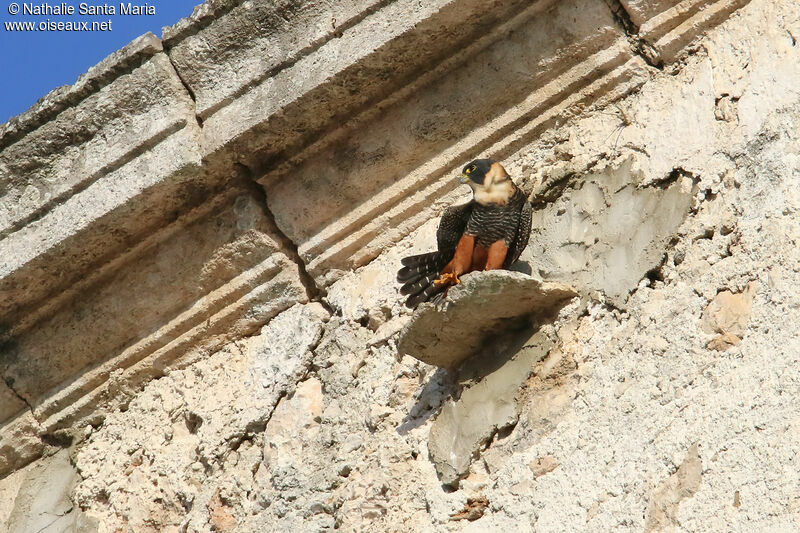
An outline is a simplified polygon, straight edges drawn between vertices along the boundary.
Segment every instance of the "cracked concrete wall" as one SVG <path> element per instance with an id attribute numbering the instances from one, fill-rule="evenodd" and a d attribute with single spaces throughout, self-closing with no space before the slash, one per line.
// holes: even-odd
<path id="1" fill-rule="evenodd" d="M 0 241 L 0 528 L 15 531 L 426 531 L 796 530 L 800 487 L 795 476 L 798 334 L 796 329 L 800 195 L 800 14 L 792 0 L 646 2 L 444 1 L 423 6 L 399 1 L 307 4 L 230 1 L 205 4 L 158 39 L 145 36 L 0 129 L 0 209 L 9 221 Z M 436 369 L 398 348 L 402 330 L 413 320 L 393 279 L 401 257 L 433 248 L 437 213 L 465 194 L 450 181 L 452 169 L 479 153 L 498 157 L 535 202 L 535 229 L 521 269 L 547 281 L 571 284 L 579 295 L 545 320 L 516 324 L 523 329 L 480 347 L 474 358 L 455 370 Z M 134 111 L 125 108 L 132 90 L 153 98 Z M 67 127 L 75 117 L 91 116 L 91 129 Z"/>

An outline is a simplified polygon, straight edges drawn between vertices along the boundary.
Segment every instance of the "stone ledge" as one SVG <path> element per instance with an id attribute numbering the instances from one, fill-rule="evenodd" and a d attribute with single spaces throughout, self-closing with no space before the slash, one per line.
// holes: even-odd
<path id="1" fill-rule="evenodd" d="M 569 300 L 578 295 L 573 289 L 561 283 L 544 282 L 518 272 L 498 270 L 472 273 L 463 277 L 461 284 L 451 288 L 442 304 L 423 303 L 415 312 L 410 321 L 404 328 L 398 341 L 398 351 L 416 358 L 426 363 L 450 369 L 457 368 L 464 360 L 480 351 L 489 339 L 499 336 L 518 326 L 521 319 L 523 323 L 530 323 L 532 318 L 553 315 Z"/>
<path id="2" fill-rule="evenodd" d="M 292 34 L 291 25 L 253 40 L 240 27 L 254 8 L 264 20 L 280 20 L 281 9 L 300 9 L 294 5 L 254 7 L 252 3 L 220 2 L 207 5 L 166 33 L 169 54 L 194 94 L 188 94 L 155 36 L 144 35 L 93 68 L 72 87 L 55 91 L 33 109 L 4 126 L 2 159 L 32 163 L 16 146 L 46 146 L 46 138 L 63 135 L 64 120 L 75 118 L 81 131 L 100 94 L 114 94 L 114 87 L 139 83 L 147 95 L 141 115 L 118 110 L 97 120 L 104 134 L 36 156 L 47 163 L 8 181 L 12 184 L 0 204 L 5 211 L 0 232 L 6 262 L 0 265 L 0 289 L 6 297 L 0 306 L 0 320 L 31 309 L 99 264 L 112 260 L 121 250 L 167 223 L 172 214 L 197 201 L 228 175 L 235 159 L 244 159 L 252 167 L 276 166 L 262 178 L 280 227 L 294 241 L 318 284 L 328 284 L 340 271 L 361 265 L 440 210 L 440 199 L 454 188 L 444 177 L 449 170 L 481 150 L 498 157 L 581 106 L 631 90 L 646 78 L 641 61 L 630 55 L 608 10 L 600 2 L 535 3 L 505 2 L 488 14 L 481 3 L 443 0 L 442 6 L 426 8 L 382 34 L 380 29 L 404 10 L 402 1 L 340 5 L 341 24 L 303 42 L 291 39 L 285 55 L 268 64 L 226 51 L 201 64 L 189 52 L 213 36 L 237 35 L 237 45 L 252 50 Z M 530 59 L 524 76 L 500 68 L 497 83 L 511 88 L 520 83 L 534 87 L 521 106 L 500 102 L 486 106 L 495 117 L 455 142 L 440 133 L 443 119 L 470 111 L 445 111 L 449 104 L 435 86 L 463 76 L 484 61 L 519 63 L 503 55 L 504 39 L 525 47 L 519 35 L 539 26 L 556 28 L 571 8 L 577 14 L 562 25 L 556 45 L 547 44 Z M 367 159 L 356 168 L 338 169 L 336 179 L 372 179 L 376 183 L 398 181 L 391 187 L 360 192 L 350 198 L 325 198 L 324 175 L 313 163 L 353 151 Z M 653 28 L 671 28 L 665 21 L 689 14 L 712 23 L 740 4 L 717 1 L 713 9 L 683 9 L 684 4 L 641 14 Z M 222 106 L 200 129 L 195 122 L 195 97 L 202 101 L 200 81 L 192 82 L 190 71 L 223 86 Z M 416 159 L 387 155 L 391 147 L 369 147 L 372 141 L 394 128 L 405 119 L 409 115 Z M 282 211 L 284 186 L 293 190 L 300 184 L 318 204 L 330 204 L 310 221 Z M 270 111 L 253 99 L 260 90 L 276 91 L 281 77 L 303 81 L 296 94 Z M 233 61 L 257 63 L 251 79 L 219 84 L 219 72 L 237 71 Z M 159 165 L 168 154 L 184 158 L 164 174 L 148 169 L 149 181 L 142 181 L 140 164 Z M 342 55 L 367 36 L 385 43 L 366 55 Z M 349 113 L 384 97 L 384 102 L 342 127 L 336 113 Z M 412 81 L 421 64 L 438 64 L 431 73 Z M 312 137 L 333 127 L 338 131 L 299 150 Z M 336 111 L 326 112 L 316 105 L 326 99 L 336 103 Z M 415 93 L 422 103 L 414 107 L 399 105 Z M 306 15 L 320 21 L 333 12 L 323 9 Z M 587 19 L 601 23 L 585 30 L 573 22 Z M 318 61 L 336 56 L 327 75 Z M 345 83 L 351 77 L 373 80 L 369 85 Z M 376 110 L 395 115 L 391 120 L 375 120 Z M 341 138 L 364 131 L 356 142 L 342 143 Z M 694 24 L 679 35 L 698 33 L 704 25 Z M 311 113 L 305 118 L 289 110 L 298 105 Z M 223 167 L 204 165 L 204 157 L 210 156 Z M 311 84 L 302 73 L 315 72 L 319 79 Z M 266 127 L 274 114 L 278 128 Z M 488 103 L 478 89 L 476 102 Z M 34 241 L 43 243 L 34 249 L 25 244 Z M 286 181 L 286 171 L 297 176 Z M 147 69 L 154 78 L 142 78 Z"/>
<path id="3" fill-rule="evenodd" d="M 97 357 L 106 358 L 128 346 L 144 345 L 146 353 L 159 349 L 195 325 L 220 312 L 265 282 L 292 268 L 292 263 L 281 250 L 280 245 L 255 198 L 242 189 L 234 189 L 192 213 L 193 217 L 175 222 L 172 227 L 143 242 L 127 254 L 123 263 L 88 277 L 76 286 L 73 293 L 33 327 L 26 328 L 21 324 L 11 331 L 13 340 L 0 358 L 6 379 L 13 379 L 15 391 L 37 406 L 54 392 L 51 387 L 60 387 L 64 377 L 79 369 L 89 370 Z M 75 329 L 96 334 L 73 337 L 68 333 Z M 304 294 L 304 288 L 297 280 L 298 294 Z M 52 353 L 62 354 L 58 361 L 50 357 Z"/>

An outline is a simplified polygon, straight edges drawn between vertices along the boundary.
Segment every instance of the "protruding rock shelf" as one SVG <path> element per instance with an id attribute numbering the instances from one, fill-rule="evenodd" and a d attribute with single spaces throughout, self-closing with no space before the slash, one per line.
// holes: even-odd
<path id="1" fill-rule="evenodd" d="M 458 367 L 464 360 L 478 351 L 486 338 L 513 325 L 517 319 L 528 316 L 549 314 L 557 310 L 568 300 L 577 295 L 574 289 L 562 283 L 545 282 L 522 273 L 498 270 L 497 271 L 473 273 L 462 277 L 462 283 L 451 288 L 443 304 L 436 305 L 429 303 L 422 304 L 402 332 L 398 344 L 399 351 L 429 364 L 451 369 Z"/>

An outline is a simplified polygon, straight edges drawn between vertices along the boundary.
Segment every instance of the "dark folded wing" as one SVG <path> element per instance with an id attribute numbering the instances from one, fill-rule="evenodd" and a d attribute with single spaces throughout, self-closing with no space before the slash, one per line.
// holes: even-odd
<path id="1" fill-rule="evenodd" d="M 519 220 L 515 237 L 509 248 L 504 264 L 504 268 L 508 268 L 512 264 L 518 260 L 522 252 L 528 244 L 531 230 L 532 218 L 532 206 L 526 199 L 519 213 Z"/>
<path id="2" fill-rule="evenodd" d="M 451 206 L 444 211 L 437 230 L 437 251 L 407 257 L 402 259 L 402 267 L 397 274 L 397 279 L 402 285 L 400 293 L 407 296 L 406 305 L 412 309 L 423 302 L 441 298 L 447 288 L 447 284 L 437 285 L 433 282 L 438 278 L 442 269 L 452 258 L 456 247 L 463 234 L 473 208 L 473 201 L 463 205 Z"/>
<path id="3" fill-rule="evenodd" d="M 464 232 L 475 202 L 471 201 L 469 203 L 449 207 L 444 212 L 441 218 L 437 231 L 437 241 L 439 250 L 454 250 Z"/>

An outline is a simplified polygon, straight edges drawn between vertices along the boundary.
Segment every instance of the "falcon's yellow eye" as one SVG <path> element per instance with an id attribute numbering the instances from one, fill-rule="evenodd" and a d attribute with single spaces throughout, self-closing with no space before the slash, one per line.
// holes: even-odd
<path id="1" fill-rule="evenodd" d="M 465 173 L 468 174 L 472 171 L 472 169 L 470 166 L 469 168 L 465 169 Z"/>

